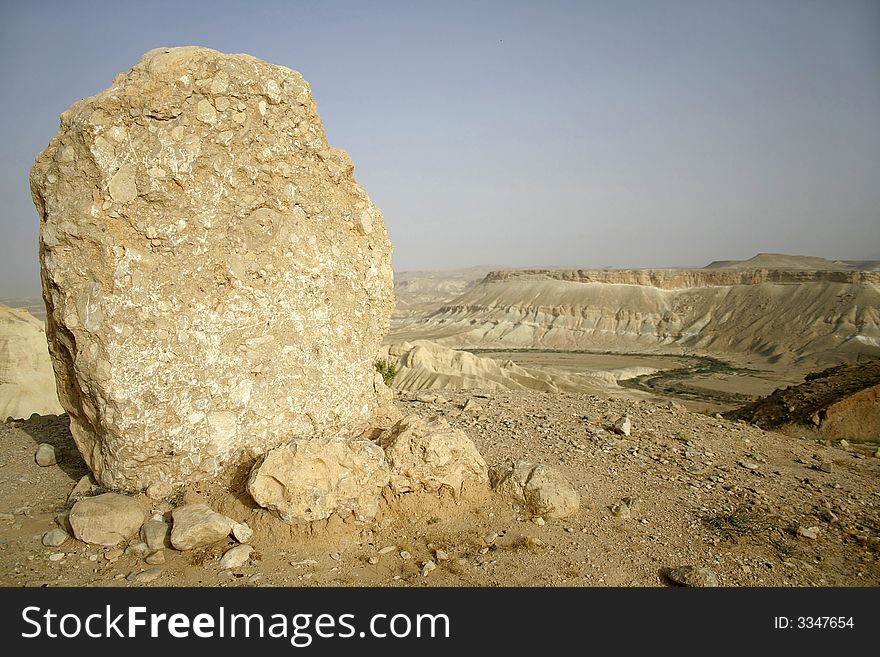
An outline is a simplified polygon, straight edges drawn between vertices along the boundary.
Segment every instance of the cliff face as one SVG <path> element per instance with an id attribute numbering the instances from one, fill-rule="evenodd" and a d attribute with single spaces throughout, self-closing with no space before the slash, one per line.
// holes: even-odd
<path id="1" fill-rule="evenodd" d="M 861 283 L 880 284 L 880 271 L 835 270 L 734 269 L 615 269 L 611 270 L 577 270 L 571 271 L 543 270 L 496 271 L 488 273 L 486 281 L 496 281 L 522 279 L 546 279 L 582 283 L 600 283 L 651 286 L 663 289 L 688 289 L 692 288 L 740 285 L 754 285 L 762 283 L 796 284 L 821 282 L 854 284 Z"/>
<path id="2" fill-rule="evenodd" d="M 540 270 L 491 272 L 482 282 L 430 316 L 396 326 L 395 339 L 425 338 L 460 347 L 528 348 L 679 352 L 685 349 L 718 355 L 744 354 L 782 363 L 820 354 L 819 361 L 831 363 L 845 356 L 880 354 L 880 273 L 859 271 L 729 270 L 588 270 L 566 271 Z"/>

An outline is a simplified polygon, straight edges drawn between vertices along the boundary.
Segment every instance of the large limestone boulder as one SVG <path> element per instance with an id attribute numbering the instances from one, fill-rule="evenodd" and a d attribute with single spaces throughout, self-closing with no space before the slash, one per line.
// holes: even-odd
<path id="1" fill-rule="evenodd" d="M 58 414 L 63 412 L 56 393 L 55 380 L 47 347 L 46 335 L 42 323 L 25 310 L 13 308 L 0 304 L 0 420 L 10 417 L 17 418 L 28 418 L 32 413 L 47 414 Z"/>
<path id="2" fill-rule="evenodd" d="M 445 419 L 437 417 L 425 418 L 418 415 L 409 415 L 379 436 L 378 443 L 383 448 L 392 472 L 390 483 L 393 491 L 399 493 L 423 490 L 435 493 L 446 486 L 456 496 L 460 494 L 465 481 L 481 484 L 488 484 L 488 475 L 486 463 L 468 436 L 461 431 L 451 427 Z"/>
<path id="3" fill-rule="evenodd" d="M 308 85 L 299 73 L 244 55 L 226 55 L 202 47 L 155 49 L 101 93 L 77 102 L 62 114 L 60 131 L 38 158 L 31 173 L 32 196 L 41 218 L 40 253 L 50 349 L 63 408 L 71 415 L 71 431 L 88 465 L 104 486 L 139 490 L 159 481 L 180 484 L 213 477 L 241 458 L 254 458 L 295 435 L 305 438 L 357 433 L 369 425 L 381 402 L 372 363 L 393 309 L 391 247 L 381 213 L 353 177 L 353 164 L 346 152 L 329 146 Z"/>
<path id="4" fill-rule="evenodd" d="M 247 486 L 249 492 L 259 505 L 277 512 L 286 522 L 313 521 L 327 518 L 335 512 L 341 514 L 353 514 L 360 521 L 370 520 L 377 513 L 380 494 L 389 481 L 389 471 L 382 449 L 368 439 L 347 439 L 338 437 L 328 439 L 298 440 L 268 452 L 252 469 Z"/>

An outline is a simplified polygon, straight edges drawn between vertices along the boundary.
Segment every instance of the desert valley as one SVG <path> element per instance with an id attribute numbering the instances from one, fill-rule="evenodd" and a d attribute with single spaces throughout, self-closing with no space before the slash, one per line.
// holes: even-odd
<path id="1" fill-rule="evenodd" d="M 176 497 L 141 496 L 144 513 L 160 520 L 181 504 L 204 504 L 253 528 L 248 559 L 232 567 L 220 560 L 236 541 L 231 538 L 188 551 L 142 544 L 139 537 L 105 548 L 69 538 L 54 546 L 44 538 L 54 528 L 70 531 L 66 514 L 77 499 L 105 491 L 91 476 L 72 439 L 66 415 L 53 414 L 54 389 L 41 326 L 22 311 L 4 309 L 4 321 L 20 328 L 4 331 L 4 415 L 14 415 L 3 426 L 1 570 L 8 585 L 143 585 L 594 586 L 712 585 L 733 586 L 863 586 L 880 584 L 880 304 L 880 265 L 763 253 L 748 261 L 715 262 L 701 269 L 491 269 L 402 273 L 395 276 L 396 309 L 377 358 L 394 392 L 394 405 L 402 414 L 441 419 L 470 438 L 491 468 L 519 461 L 545 465 L 560 473 L 580 495 L 576 510 L 555 520 L 476 486 L 382 495 L 376 516 L 366 524 L 335 515 L 312 523 L 287 523 L 249 498 L 240 473 L 229 486 L 205 481 L 175 492 Z M 59 462 L 42 468 L 33 460 L 38 443 L 53 447 Z M 35 414 L 13 413 L 31 405 Z"/>

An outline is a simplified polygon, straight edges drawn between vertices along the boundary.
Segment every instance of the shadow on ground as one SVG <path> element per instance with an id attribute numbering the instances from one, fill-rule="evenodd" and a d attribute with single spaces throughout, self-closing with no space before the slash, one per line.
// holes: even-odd
<path id="1" fill-rule="evenodd" d="M 76 483 L 89 471 L 74 441 L 70 432 L 68 415 L 43 415 L 33 414 L 27 419 L 18 419 L 9 421 L 8 425 L 26 433 L 34 440 L 35 446 L 43 443 L 47 443 L 55 447 L 62 455 L 62 459 L 57 466 Z"/>

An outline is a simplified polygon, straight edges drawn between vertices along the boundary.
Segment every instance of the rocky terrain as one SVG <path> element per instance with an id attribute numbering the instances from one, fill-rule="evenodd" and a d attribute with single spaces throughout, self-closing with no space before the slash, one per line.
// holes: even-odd
<path id="1" fill-rule="evenodd" d="M 343 585 L 396 586 L 496 585 L 635 586 L 671 585 L 670 570 L 686 565 L 710 569 L 722 586 L 880 586 L 880 459 L 859 449 L 761 430 L 744 423 L 688 412 L 676 404 L 606 398 L 577 393 L 473 390 L 402 394 L 396 402 L 401 412 L 443 417 L 470 436 L 490 466 L 521 459 L 550 464 L 570 481 L 581 497 L 578 512 L 560 520 L 539 517 L 493 494 L 466 490 L 458 500 L 446 492 L 383 496 L 377 516 L 365 525 L 334 516 L 305 528 L 290 526 L 257 505 L 240 489 L 230 491 L 201 485 L 167 501 L 136 497 L 145 514 L 170 521 L 173 506 L 203 503 L 253 529 L 246 560 L 230 569 L 220 559 L 239 543 L 233 536 L 185 552 L 165 546 L 161 564 L 147 562 L 140 536 L 106 548 L 67 538 L 60 545 L 44 546 L 46 533 L 60 528 L 55 519 L 84 491 L 98 494 L 102 489 L 79 481 L 88 472 L 71 439 L 65 417 L 45 416 L 0 425 L 3 454 L 0 466 L 0 584 L 36 586 L 144 585 L 181 586 Z M 41 468 L 35 461 L 36 444 L 46 442 L 56 446 L 61 462 Z M 629 417 L 629 436 L 620 419 Z"/>
<path id="2" fill-rule="evenodd" d="M 876 441 L 880 435 L 880 359 L 833 367 L 807 376 L 803 384 L 780 389 L 763 399 L 726 413 L 728 418 L 746 421 L 764 428 L 775 429 L 790 426 L 794 431 L 815 430 L 826 438 L 839 440 L 862 441 Z"/>

